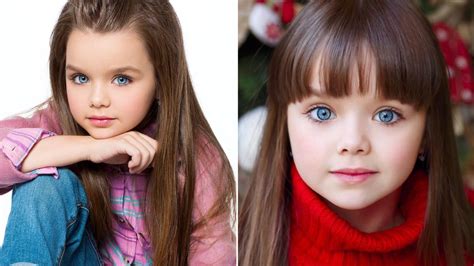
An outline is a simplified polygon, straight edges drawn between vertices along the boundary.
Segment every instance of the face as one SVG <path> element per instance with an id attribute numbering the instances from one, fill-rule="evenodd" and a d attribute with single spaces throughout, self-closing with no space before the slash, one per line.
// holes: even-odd
<path id="1" fill-rule="evenodd" d="M 75 121 L 93 137 L 98 139 L 109 138 L 130 131 L 140 123 L 146 115 L 155 97 L 155 81 L 154 68 L 149 58 L 145 45 L 137 33 L 131 30 L 125 30 L 109 33 L 98 33 L 91 31 L 82 31 L 75 28 L 69 36 L 66 55 L 66 84 L 69 107 Z"/>
<path id="2" fill-rule="evenodd" d="M 289 136 L 293 158 L 298 171 L 306 184 L 337 208 L 352 210 L 360 210 L 385 199 L 392 198 L 412 171 L 420 149 L 425 126 L 426 112 L 395 100 L 385 99 L 377 97 L 375 91 L 375 77 L 371 76 L 369 92 L 362 96 L 355 88 L 349 97 L 335 98 L 325 95 L 319 85 L 317 66 L 312 76 L 312 83 L 314 94 L 299 102 L 291 103 L 287 108 Z M 352 84 L 358 84 L 357 78 Z"/>

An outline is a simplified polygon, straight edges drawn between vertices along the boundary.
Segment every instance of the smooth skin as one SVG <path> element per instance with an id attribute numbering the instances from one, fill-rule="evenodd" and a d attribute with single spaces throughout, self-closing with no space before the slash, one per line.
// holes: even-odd
<path id="1" fill-rule="evenodd" d="M 144 44 L 137 33 L 130 29 L 126 29 L 111 33 L 97 33 L 89 30 L 83 31 L 76 29 L 70 34 L 67 46 L 66 61 L 67 70 L 65 75 L 69 107 L 75 121 L 88 132 L 89 136 L 54 136 L 38 141 L 25 159 L 21 168 L 21 172 L 29 172 L 35 169 L 50 166 L 60 167 L 70 165 L 82 161 L 90 161 L 94 163 L 119 164 L 127 163 L 131 173 L 140 173 L 152 163 L 158 147 L 156 140 L 136 131 L 132 131 L 145 117 L 155 97 L 156 91 L 154 69 Z M 112 118 L 111 124 L 105 127 L 94 125 L 91 121 L 91 116 L 104 116 Z"/>
<path id="2" fill-rule="evenodd" d="M 369 55 L 366 64 L 372 67 L 368 73 L 370 79 L 368 93 L 361 95 L 359 91 L 358 68 L 354 67 L 352 94 L 346 97 L 336 98 L 326 95 L 319 76 L 319 62 L 315 64 L 311 84 L 314 94 L 298 102 L 292 103 L 287 108 L 289 137 L 294 161 L 297 169 L 305 183 L 325 200 L 330 208 L 353 226 L 364 232 L 376 232 L 402 224 L 403 218 L 398 207 L 401 187 L 412 171 L 419 153 L 423 151 L 422 143 L 426 120 L 426 110 L 417 110 L 412 106 L 393 99 L 385 99 L 377 95 L 375 67 Z M 348 168 L 353 169 L 362 168 L 377 172 L 362 182 L 347 182 L 335 175 L 334 171 Z"/>

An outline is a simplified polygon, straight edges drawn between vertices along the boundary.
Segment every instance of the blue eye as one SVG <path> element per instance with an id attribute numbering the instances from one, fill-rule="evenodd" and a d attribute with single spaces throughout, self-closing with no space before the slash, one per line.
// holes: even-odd
<path id="1" fill-rule="evenodd" d="M 334 114 L 333 113 L 329 108 L 325 107 L 316 107 L 309 112 L 309 116 L 314 120 L 318 122 L 320 122 L 332 119 L 334 118 Z"/>
<path id="2" fill-rule="evenodd" d="M 400 115 L 396 112 L 392 110 L 388 109 L 384 109 L 376 114 L 375 116 L 375 120 L 386 124 L 392 124 L 396 122 L 400 119 Z"/>
<path id="3" fill-rule="evenodd" d="M 115 80 L 117 85 L 121 86 L 129 84 L 130 80 L 128 77 L 121 75 L 114 79 Z"/>
<path id="4" fill-rule="evenodd" d="M 80 74 L 73 77 L 73 82 L 80 85 L 81 84 L 87 83 L 88 79 L 85 75 Z"/>

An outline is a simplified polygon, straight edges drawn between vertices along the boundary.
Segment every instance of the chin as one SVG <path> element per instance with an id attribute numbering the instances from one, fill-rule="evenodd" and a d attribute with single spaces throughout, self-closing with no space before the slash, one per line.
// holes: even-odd
<path id="1" fill-rule="evenodd" d="M 371 200 L 366 198 L 350 197 L 342 197 L 344 198 L 338 197 L 332 198 L 323 196 L 326 200 L 327 201 L 333 205 L 341 209 L 350 210 L 358 210 L 366 208 L 370 206 L 376 202 L 375 200 Z"/>
<path id="2" fill-rule="evenodd" d="M 106 130 L 87 130 L 88 134 L 95 139 L 105 139 L 114 137 L 118 135 L 120 135 L 120 133 L 118 133 Z"/>

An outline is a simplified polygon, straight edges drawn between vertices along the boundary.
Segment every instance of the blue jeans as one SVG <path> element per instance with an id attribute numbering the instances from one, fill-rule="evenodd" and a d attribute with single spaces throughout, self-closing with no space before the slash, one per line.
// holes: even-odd
<path id="1" fill-rule="evenodd" d="M 49 175 L 42 175 L 29 182 L 16 185 L 13 190 L 12 197 L 12 206 L 7 225 L 3 245 L 0 250 L 0 265 L 88 265 L 101 265 L 101 259 L 92 235 L 89 231 L 87 225 L 88 217 L 87 198 L 82 184 L 76 175 L 68 169 L 58 169 L 59 179 L 55 179 Z"/>

